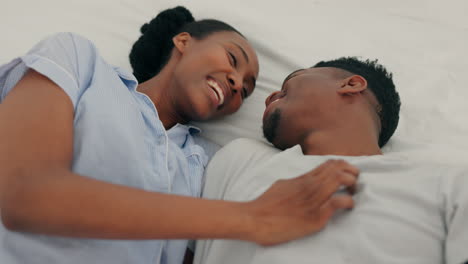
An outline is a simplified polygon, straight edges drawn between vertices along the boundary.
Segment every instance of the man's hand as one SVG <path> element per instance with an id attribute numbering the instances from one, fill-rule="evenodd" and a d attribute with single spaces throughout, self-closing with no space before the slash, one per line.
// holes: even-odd
<path id="1" fill-rule="evenodd" d="M 305 174 L 295 178 L 286 180 L 280 180 L 276 182 L 263 194 L 255 200 L 247 203 L 253 219 L 255 231 L 252 240 L 262 245 L 272 245 L 296 239 L 318 231 L 325 227 L 330 218 L 336 210 L 353 208 L 354 202 L 351 195 L 354 192 L 359 172 L 357 168 L 342 160 L 329 160 L 313 170 Z M 334 194 L 339 190 L 341 186 L 346 186 L 350 194 Z"/>

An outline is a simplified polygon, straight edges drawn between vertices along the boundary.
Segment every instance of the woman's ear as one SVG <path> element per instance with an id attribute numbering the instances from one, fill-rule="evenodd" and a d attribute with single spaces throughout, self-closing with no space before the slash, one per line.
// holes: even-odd
<path id="1" fill-rule="evenodd" d="M 190 34 L 187 32 L 182 32 L 173 37 L 172 39 L 174 46 L 180 53 L 184 53 L 187 48 L 189 45 L 192 38 Z"/>
<path id="2" fill-rule="evenodd" d="M 350 95 L 360 93 L 366 90 L 367 88 L 367 82 L 365 78 L 359 75 L 352 75 L 352 76 L 345 78 L 342 83 L 340 88 L 337 92 L 340 94 L 344 95 L 345 94 Z"/>

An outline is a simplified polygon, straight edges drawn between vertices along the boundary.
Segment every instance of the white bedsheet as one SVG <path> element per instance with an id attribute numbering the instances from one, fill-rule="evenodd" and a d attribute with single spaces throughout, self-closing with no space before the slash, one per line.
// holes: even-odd
<path id="1" fill-rule="evenodd" d="M 140 25 L 152 18 L 161 10 L 180 4 L 187 6 L 197 18 L 218 18 L 235 26 L 251 40 L 259 54 L 261 72 L 256 91 L 237 114 L 216 122 L 200 124 L 206 137 L 222 145 L 240 136 L 262 139 L 260 124 L 264 99 L 272 91 L 278 89 L 284 77 L 295 68 L 311 66 L 320 60 L 354 55 L 366 58 L 377 58 L 394 73 L 394 78 L 402 97 L 402 109 L 400 125 L 393 140 L 387 145 L 386 152 L 414 150 L 421 158 L 433 158 L 450 162 L 465 162 L 460 154 L 466 153 L 468 129 L 468 106 L 465 102 L 468 98 L 468 86 L 465 81 L 468 71 L 468 0 L 420 1 L 395 0 L 391 1 L 357 0 L 344 1 L 336 0 L 319 1 L 303 0 L 280 1 L 258 0 L 244 1 L 190 0 L 107 0 L 93 1 L 52 0 L 34 1 L 19 0 L 4 2 L 0 11 L 0 28 L 2 43 L 0 53 L 0 63 L 4 63 L 14 57 L 27 51 L 33 44 L 46 35 L 61 31 L 75 31 L 93 40 L 104 56 L 113 64 L 130 69 L 128 55 L 132 42 L 138 38 Z M 418 151 L 423 147 L 431 151 Z"/>

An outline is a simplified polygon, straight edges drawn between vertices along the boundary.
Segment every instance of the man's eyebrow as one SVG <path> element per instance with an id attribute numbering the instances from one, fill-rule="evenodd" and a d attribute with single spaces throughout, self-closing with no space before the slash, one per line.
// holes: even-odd
<path id="1" fill-rule="evenodd" d="M 232 43 L 238 47 L 241 51 L 246 61 L 249 62 L 249 58 L 247 54 L 243 48 L 238 44 L 232 41 L 230 42 Z"/>

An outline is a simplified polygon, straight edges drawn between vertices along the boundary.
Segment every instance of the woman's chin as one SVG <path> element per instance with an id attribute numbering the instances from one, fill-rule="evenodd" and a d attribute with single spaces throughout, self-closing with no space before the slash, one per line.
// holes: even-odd
<path id="1" fill-rule="evenodd" d="M 216 111 L 206 108 L 202 108 L 204 109 L 198 109 L 191 113 L 192 119 L 194 121 L 201 121 L 199 122 L 208 121 L 214 119 L 216 114 Z"/>

